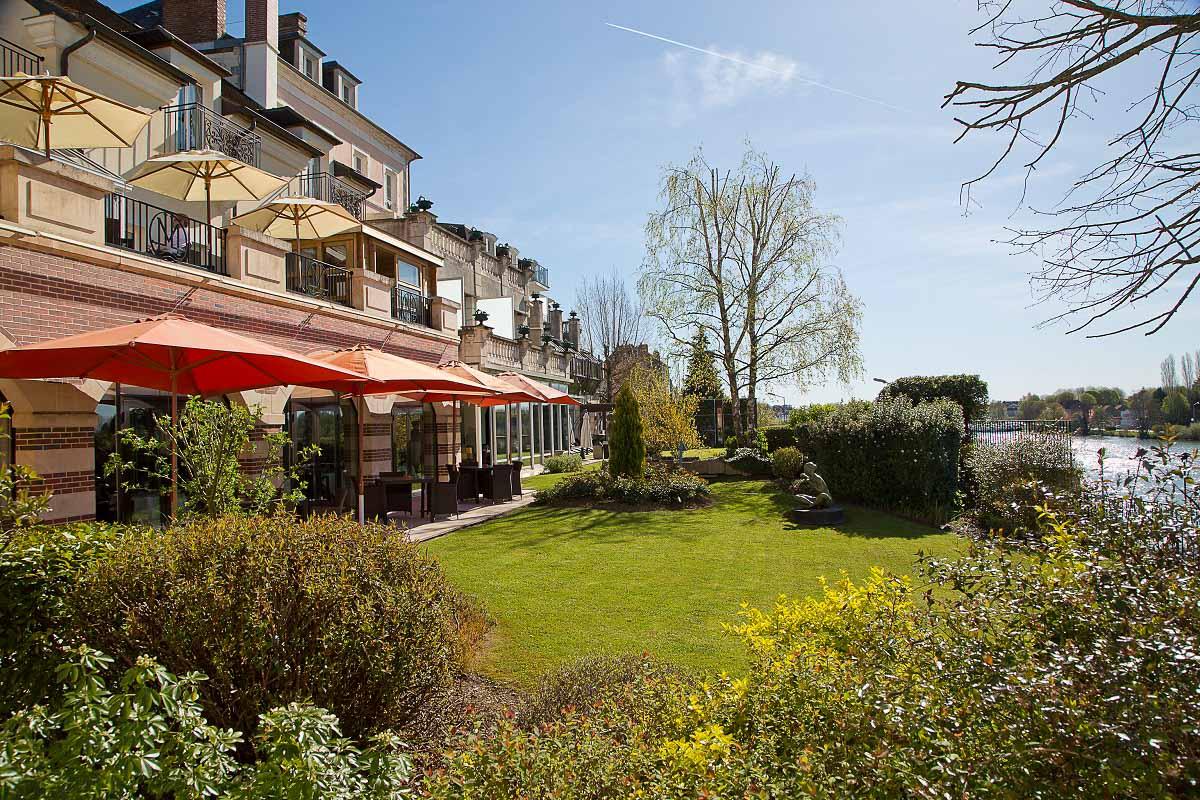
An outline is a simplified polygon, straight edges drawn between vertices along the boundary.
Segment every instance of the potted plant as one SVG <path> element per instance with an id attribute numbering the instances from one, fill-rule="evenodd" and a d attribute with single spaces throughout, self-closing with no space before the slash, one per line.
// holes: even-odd
<path id="1" fill-rule="evenodd" d="M 421 194 L 414 205 L 419 211 L 429 211 L 435 203 Z"/>
<path id="2" fill-rule="evenodd" d="M 481 309 L 476 309 L 473 316 L 477 324 L 482 324 L 488 319 L 489 315 L 485 310 Z"/>
<path id="3" fill-rule="evenodd" d="M 517 328 L 518 335 L 522 338 L 527 338 L 530 334 L 531 329 L 528 325 L 522 324 Z"/>
<path id="4" fill-rule="evenodd" d="M 540 300 L 541 296 L 541 294 L 537 292 L 532 292 L 531 297 L 534 301 Z"/>
<path id="5" fill-rule="evenodd" d="M 510 246 L 507 242 L 497 247 L 497 256 L 503 258 L 508 256 L 510 251 Z"/>
<path id="6" fill-rule="evenodd" d="M 468 240 L 469 242 L 483 241 L 483 232 L 478 229 L 472 228 L 469 233 Z"/>
<path id="7" fill-rule="evenodd" d="M 556 301 L 552 303 L 552 310 L 556 310 L 554 311 L 560 310 L 561 306 L 559 305 L 561 304 Z"/>

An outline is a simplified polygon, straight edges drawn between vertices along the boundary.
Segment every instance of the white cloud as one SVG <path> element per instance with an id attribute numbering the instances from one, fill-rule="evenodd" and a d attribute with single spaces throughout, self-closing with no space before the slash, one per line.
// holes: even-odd
<path id="1" fill-rule="evenodd" d="M 672 108 L 677 121 L 683 121 L 703 111 L 730 107 L 752 96 L 777 95 L 788 89 L 808 88 L 805 79 L 812 80 L 811 70 L 789 57 L 768 51 L 762 51 L 752 55 L 721 51 L 721 57 L 668 51 L 661 56 L 660 64 L 673 89 Z"/>

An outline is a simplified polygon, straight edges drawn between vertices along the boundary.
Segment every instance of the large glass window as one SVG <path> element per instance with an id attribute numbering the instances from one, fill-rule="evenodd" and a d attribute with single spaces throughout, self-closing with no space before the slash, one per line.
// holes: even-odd
<path id="1" fill-rule="evenodd" d="M 425 422 L 425 410 L 423 406 L 394 406 L 392 413 L 392 472 L 414 475 L 422 474 L 424 465 L 423 451 Z"/>
<path id="2" fill-rule="evenodd" d="M 158 526 L 165 523 L 169 505 L 169 486 L 155 483 L 148 489 L 131 490 L 121 476 L 104 477 L 104 466 L 117 449 L 117 431 L 131 429 L 143 437 L 150 437 L 157 434 L 157 417 L 170 414 L 169 394 L 153 390 L 122 386 L 119 394 L 110 390 L 97 405 L 97 424 L 94 442 L 95 455 L 96 515 L 100 521 L 141 523 Z M 140 469 L 137 478 L 139 483 L 145 482 L 146 473 Z M 130 454 L 122 447 L 122 456 L 128 460 Z M 150 467 L 149 463 L 139 465 L 135 462 L 134 467 Z"/>
<path id="3" fill-rule="evenodd" d="M 523 403 L 518 405 L 521 421 L 521 459 L 526 465 L 532 462 L 533 444 L 533 429 L 532 408 L 531 404 Z"/>
<path id="4" fill-rule="evenodd" d="M 461 409 L 461 417 L 460 428 L 462 461 L 466 463 L 478 463 L 479 453 L 476 452 L 476 441 L 477 411 L 476 407 L 463 403 Z"/>
<path id="5" fill-rule="evenodd" d="M 351 482 L 346 466 L 348 457 L 352 462 L 355 437 L 346 435 L 347 425 L 352 431 L 355 423 L 353 404 L 348 401 L 342 402 L 335 398 L 316 398 L 312 399 L 292 399 L 289 404 L 285 423 L 293 444 L 293 453 L 297 453 L 313 444 L 320 449 L 299 467 L 300 480 L 304 482 L 304 495 L 310 503 L 339 506 L 343 504 L 345 491 Z"/>

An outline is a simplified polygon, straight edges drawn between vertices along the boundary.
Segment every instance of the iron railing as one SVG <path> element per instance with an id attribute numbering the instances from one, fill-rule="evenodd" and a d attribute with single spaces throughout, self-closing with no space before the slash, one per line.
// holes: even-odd
<path id="1" fill-rule="evenodd" d="M 364 203 L 371 194 L 355 188 L 327 172 L 315 172 L 298 175 L 293 181 L 298 195 L 339 204 L 357 219 L 362 219 Z"/>
<path id="2" fill-rule="evenodd" d="M 414 290 L 398 285 L 392 291 L 391 313 L 392 317 L 399 320 L 432 328 L 431 319 L 431 299 Z"/>
<path id="3" fill-rule="evenodd" d="M 1072 425 L 1069 420 L 1005 420 L 975 420 L 968 423 L 968 434 L 973 443 L 981 445 L 990 445 L 1005 444 L 1029 438 L 1037 438 L 1050 439 L 1061 445 L 1065 453 L 1070 454 Z"/>
<path id="4" fill-rule="evenodd" d="M 260 164 L 261 138 L 251 130 L 232 121 L 199 103 L 188 103 L 163 107 L 165 119 L 164 152 L 171 153 L 197 149 L 215 150 L 256 167 Z"/>
<path id="5" fill-rule="evenodd" d="M 546 288 L 550 288 L 549 277 L 549 271 L 547 267 L 540 265 L 538 265 L 533 268 L 532 277 L 535 282 Z"/>
<path id="6" fill-rule="evenodd" d="M 351 307 L 351 271 L 298 253 L 290 252 L 286 254 L 286 287 L 288 291 Z"/>
<path id="7" fill-rule="evenodd" d="M 219 274 L 227 275 L 225 230 L 193 219 L 181 213 L 171 211 L 118 194 L 108 194 L 105 198 L 105 240 L 107 244 L 176 263 L 185 264 Z"/>
<path id="8" fill-rule="evenodd" d="M 41 57 L 7 39 L 0 37 L 0 74 L 7 76 L 13 76 L 22 73 L 33 76 L 39 75 L 43 72 L 41 66 L 42 62 Z"/>
<path id="9" fill-rule="evenodd" d="M 574 352 L 571 357 L 570 372 L 572 381 L 599 382 L 602 376 L 602 365 L 598 360 L 589 355 Z"/>

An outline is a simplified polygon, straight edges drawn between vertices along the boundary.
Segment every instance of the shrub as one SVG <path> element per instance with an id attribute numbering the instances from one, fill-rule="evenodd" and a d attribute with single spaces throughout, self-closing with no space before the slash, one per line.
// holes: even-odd
<path id="1" fill-rule="evenodd" d="M 642 477 L 614 476 L 607 470 L 581 472 L 567 476 L 552 486 L 535 492 L 535 502 L 544 505 L 559 505 L 582 501 L 631 505 L 648 505 L 675 507 L 692 504 L 707 499 L 710 489 L 704 479 L 690 472 L 665 464 L 657 464 L 644 467 Z"/>
<path id="2" fill-rule="evenodd" d="M 779 449 L 786 447 L 794 447 L 796 443 L 796 435 L 794 429 L 790 427 L 775 427 L 765 428 L 760 431 L 765 437 L 766 443 L 766 452 L 771 453 Z"/>
<path id="3" fill-rule="evenodd" d="M 785 481 L 793 481 L 802 473 L 805 460 L 803 453 L 795 447 L 786 447 L 775 451 L 771 457 L 772 471 L 775 478 Z"/>
<path id="4" fill-rule="evenodd" d="M 1199 471 L 1190 455 L 1147 458 L 1137 487 L 1106 486 L 1058 501 L 1049 511 L 1045 540 L 1018 548 L 978 542 L 953 560 L 920 559 L 917 580 L 874 572 L 864 582 L 828 584 L 820 597 L 781 601 L 769 611 L 747 610 L 735 630 L 751 656 L 745 675 L 655 693 L 664 703 L 641 715 L 602 697 L 595 707 L 531 729 L 510 723 L 492 737 L 469 736 L 451 744 L 445 768 L 426 786 L 433 799 L 505 796 L 533 798 L 695 797 L 1191 797 L 1200 778 L 1200 706 L 1194 702 L 1200 679 L 1200 618 L 1194 611 L 1200 574 L 1200 507 L 1182 502 Z"/>
<path id="5" fill-rule="evenodd" d="M 664 699 L 660 692 L 668 681 L 684 681 L 687 674 L 668 663 L 659 661 L 643 655 L 593 656 L 576 660 L 545 673 L 518 713 L 517 718 L 522 727 L 532 729 L 560 720 L 574 711 L 587 714 L 594 709 L 619 705 L 632 714 L 646 715 L 651 708 L 660 708 Z"/>
<path id="6" fill-rule="evenodd" d="M 645 445 L 641 420 L 637 400 L 627 382 L 618 393 L 608 431 L 609 435 L 609 469 L 613 475 L 637 476 L 642 474 L 645 468 Z"/>
<path id="7" fill-rule="evenodd" d="M 796 428 L 816 421 L 838 410 L 841 404 L 833 403 L 822 403 L 803 406 L 792 409 L 789 415 L 788 424 L 791 428 Z"/>
<path id="8" fill-rule="evenodd" d="M 215 724 L 251 733 L 258 716 L 273 706 L 309 699 L 339 715 L 352 737 L 404 722 L 430 693 L 442 686 L 461 664 L 479 614 L 447 581 L 437 564 L 391 528 L 379 525 L 359 526 L 347 518 L 325 516 L 298 522 L 281 517 L 199 519 L 171 529 L 126 537 L 81 575 L 69 600 L 75 637 L 101 648 L 128 666 L 142 653 L 154 653 L 171 671 L 200 670 L 211 676 L 200 689 L 205 708 Z"/>
<path id="9" fill-rule="evenodd" d="M 39 706 L 14 715 L 0 730 L 0 795 L 15 800 L 49 797 L 71 800 L 98 798 L 188 798 L 213 797 L 261 800 L 286 797 L 343 800 L 403 797 L 411 780 L 411 763 L 392 736 L 382 736 L 362 752 L 340 736 L 336 718 L 324 710 L 296 703 L 264 714 L 256 747 L 257 762 L 243 768 L 233 757 L 233 749 L 242 739 L 241 733 L 208 724 L 197 698 L 205 676 L 195 672 L 178 678 L 145 656 L 126 671 L 115 688 L 108 685 L 102 675 L 113 659 L 84 647 L 56 672 L 66 691 L 54 708 Z"/>
<path id="10" fill-rule="evenodd" d="M 17 532 L 0 552 L 0 665 L 0 719 L 18 709 L 46 701 L 56 685 L 55 670 L 63 660 L 65 648 L 76 644 L 69 636 L 67 603 L 80 573 L 109 550 L 123 533 L 122 529 L 110 525 L 82 524 L 33 527 Z"/>
<path id="11" fill-rule="evenodd" d="M 901 377 L 888 383 L 880 392 L 879 398 L 894 397 L 908 397 L 914 405 L 941 399 L 949 400 L 959 405 L 963 412 L 964 420 L 969 421 L 982 419 L 986 417 L 988 401 L 988 385 L 977 375 L 958 375 L 922 376 Z"/>
<path id="12" fill-rule="evenodd" d="M 1045 501 L 1045 492 L 1068 489 L 1077 485 L 1079 473 L 1069 446 L 1061 437 L 1033 434 L 1001 443 L 972 445 L 965 461 L 975 500 L 979 524 L 987 529 L 1004 531 L 1010 534 L 1036 532 L 1038 513 L 1036 506 Z"/>
<path id="13" fill-rule="evenodd" d="M 800 448 L 815 462 L 837 501 L 847 500 L 937 523 L 948 520 L 955 506 L 958 487 L 959 454 L 964 432 L 962 410 L 954 403 L 942 399 L 914 406 L 907 397 L 888 397 L 869 404 L 847 404 L 816 421 L 797 429 Z"/>
<path id="14" fill-rule="evenodd" d="M 772 466 L 771 459 L 754 448 L 738 448 L 732 455 L 725 458 L 726 462 L 744 474 L 757 477 L 763 477 L 771 474 Z"/>
<path id="15" fill-rule="evenodd" d="M 581 456 L 577 454 L 563 454 L 546 458 L 544 465 L 546 473 L 564 473 L 577 472 L 581 470 L 583 465 L 583 461 Z"/>
<path id="16" fill-rule="evenodd" d="M 726 437 L 724 444 L 725 448 L 725 457 L 728 458 L 732 457 L 736 452 L 738 448 L 738 441 L 736 436 L 731 435 Z"/>

